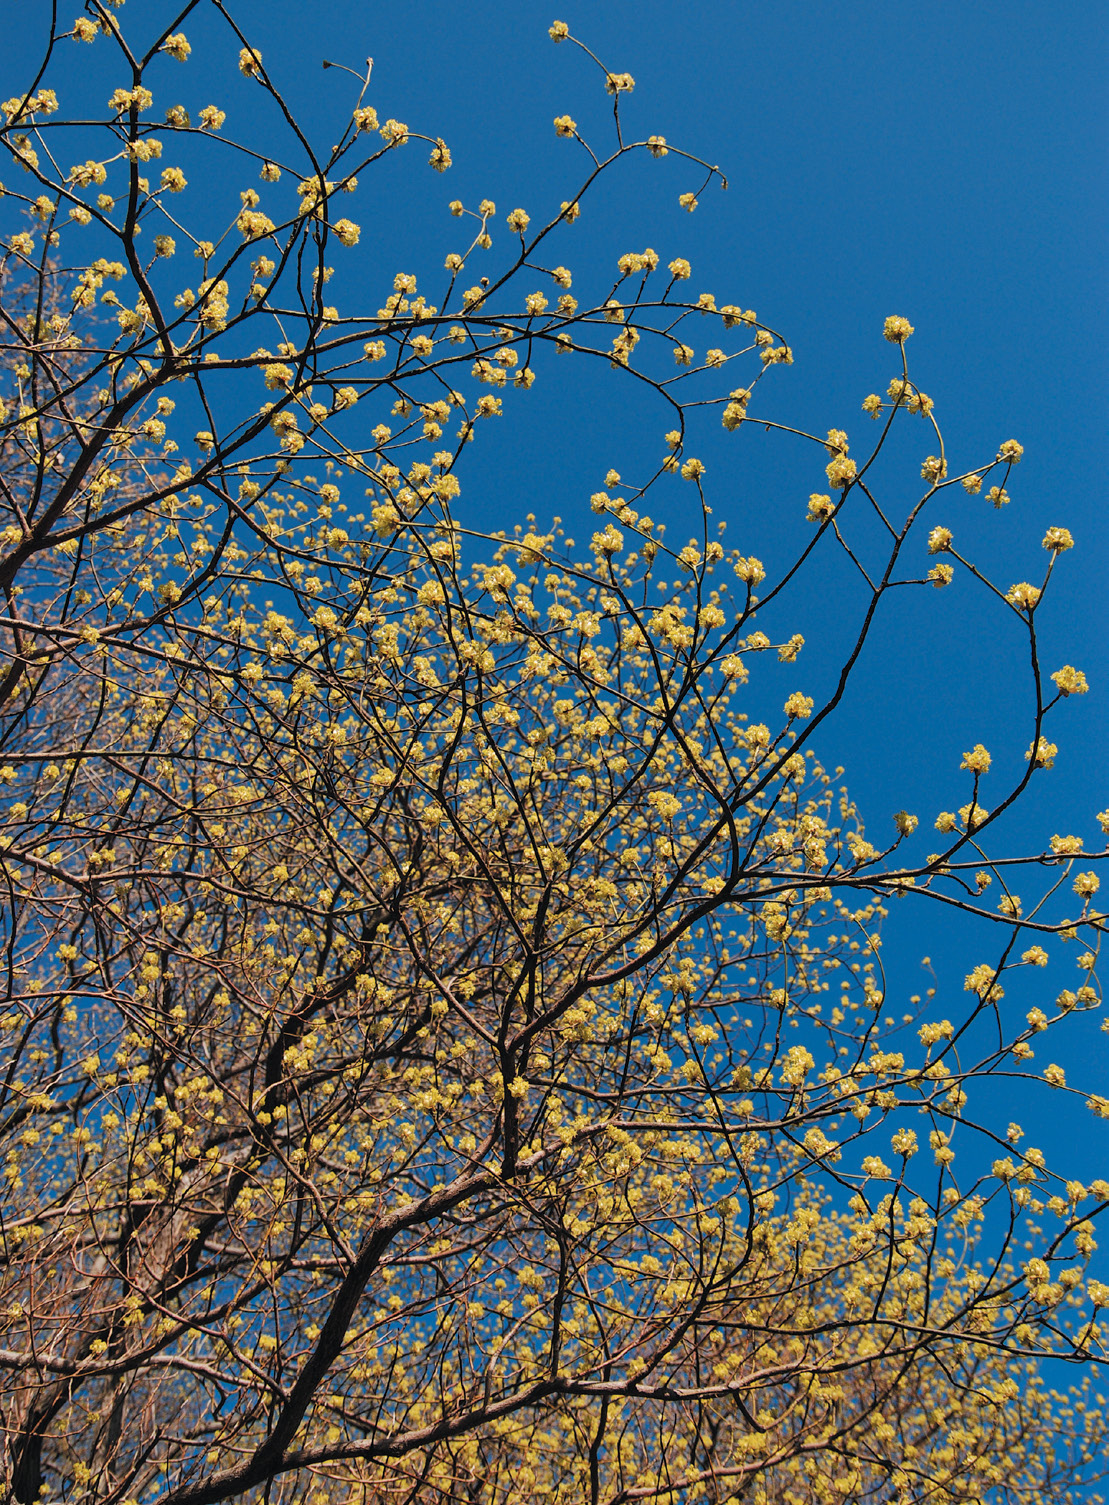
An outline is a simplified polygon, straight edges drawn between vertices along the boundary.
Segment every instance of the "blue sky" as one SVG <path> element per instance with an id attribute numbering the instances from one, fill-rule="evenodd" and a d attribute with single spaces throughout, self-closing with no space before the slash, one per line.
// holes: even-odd
<path id="1" fill-rule="evenodd" d="M 905 314 L 915 326 L 910 370 L 934 401 L 955 470 L 985 462 L 1009 436 L 1026 447 L 1004 513 L 951 492 L 934 515 L 1002 584 L 1039 576 L 1045 526 L 1063 523 L 1076 535 L 1041 619 L 1045 668 L 1071 662 L 1086 670 L 1092 693 L 1061 706 L 1048 733 L 1061 751 L 998 841 L 1013 850 L 1039 847 L 1053 831 L 1073 831 L 1095 846 L 1094 812 L 1109 804 L 1105 448 L 1108 412 L 1106 219 L 1109 10 L 1099 3 L 937 3 L 924 7 L 789 0 L 773 5 L 624 3 L 496 3 L 474 10 L 410 0 L 398 7 L 249 0 L 233 12 L 294 106 L 324 137 L 349 116 L 351 79 L 319 63 L 375 60 L 371 103 L 452 147 L 455 166 L 445 178 L 398 154 L 357 197 L 365 245 L 385 283 L 397 269 L 432 273 L 459 238 L 446 201 L 487 196 L 545 219 L 576 187 L 583 169 L 577 144 L 555 140 L 551 117 L 568 111 L 588 135 L 605 136 L 607 104 L 596 69 L 580 54 L 546 36 L 556 13 L 612 67 L 637 79 L 623 111 L 629 136 L 658 133 L 721 166 L 731 188 L 709 188 L 692 216 L 676 200 L 701 179 L 676 159 L 632 162 L 558 246 L 583 283 L 606 276 L 621 252 L 649 245 L 693 262 L 693 288 L 754 309 L 790 341 L 796 364 L 771 372 L 774 416 L 817 432 L 846 428 L 858 453 L 870 430 L 859 403 L 897 373 L 896 354 L 880 337 L 886 314 Z M 843 764 L 852 795 L 879 834 L 900 807 L 921 815 L 920 853 L 935 813 L 968 797 L 957 770 L 962 750 L 981 740 L 995 753 L 995 780 L 1019 773 L 1027 741 L 1025 650 L 1013 622 L 966 579 L 944 592 L 904 593 L 881 619 L 850 694 L 817 745 L 828 766 Z M 593 524 L 587 501 L 610 465 L 633 476 L 658 449 L 666 415 L 632 401 L 627 385 L 571 371 L 567 363 L 510 410 L 493 445 L 475 447 L 461 517 L 479 527 L 509 526 L 527 511 L 560 513 L 581 537 Z M 823 489 L 822 452 L 756 433 L 723 436 L 716 419 L 689 447 L 709 463 L 708 496 L 731 544 L 773 562 L 803 535 L 807 493 Z M 931 952 L 950 1010 L 958 1007 L 964 966 L 982 959 L 982 932 L 966 926 L 937 931 L 935 914 L 906 906 L 894 916 L 887 965 L 902 996 L 920 988 L 919 954 Z M 808 575 L 789 626 L 809 639 L 802 665 L 818 691 L 853 620 L 854 597 L 838 564 Z M 195 58 L 171 87 L 230 102 L 229 134 L 244 123 L 232 44 L 211 45 L 201 14 L 187 23 Z M 895 505 L 918 493 L 919 459 L 933 447 L 922 428 L 898 438 L 881 476 Z M 33 58 L 32 7 L 0 64 L 5 96 L 22 86 Z M 1067 1049 L 1094 1058 L 1089 1087 L 1106 1093 L 1105 1038 L 1076 1020 Z M 688 493 L 676 482 L 651 500 L 675 537 L 690 522 Z M 1079 1152 L 1087 1175 L 1105 1171 L 1107 1140 L 1087 1114 Z M 143 27 L 173 13 L 161 0 L 130 0 L 125 15 Z M 234 201 L 241 183 L 214 160 L 204 193 Z M 79 99 L 86 56 L 70 43 L 62 76 Z M 1051 1152 L 1051 1097 L 1044 1093 L 1041 1142 Z M 1065 957 L 1051 989 L 1071 983 Z"/>
<path id="2" fill-rule="evenodd" d="M 1026 446 L 1005 513 L 952 497 L 940 517 L 1005 586 L 1042 569 L 1039 542 L 1048 523 L 1069 525 L 1079 546 L 1062 561 L 1054 605 L 1042 615 L 1046 660 L 1083 662 L 1093 693 L 1059 709 L 1060 760 L 1034 801 L 1050 828 L 1060 806 L 1093 842 L 1092 814 L 1109 800 L 1097 752 L 1107 746 L 1104 446 L 1107 425 L 1106 76 L 1109 18 L 1101 5 L 940 4 L 917 10 L 874 3 L 669 6 L 611 0 L 604 5 L 566 3 L 557 11 L 612 69 L 632 71 L 638 85 L 623 107 L 629 135 L 662 134 L 721 165 L 731 189 L 708 189 L 692 217 L 678 209 L 676 195 L 698 184 L 681 163 L 640 160 L 615 177 L 596 212 L 559 242 L 577 272 L 647 243 L 693 262 L 695 286 L 754 309 L 789 339 L 797 364 L 773 375 L 776 416 L 820 432 L 835 424 L 860 445 L 870 435 L 859 401 L 896 372 L 879 332 L 886 313 L 905 313 L 917 328 L 909 349 L 915 376 L 934 399 L 954 465 L 979 463 L 1010 435 Z M 569 111 L 585 131 L 603 136 L 607 103 L 589 61 L 546 37 L 554 13 L 534 3 L 487 5 L 480 14 L 411 0 L 397 11 L 334 2 L 316 9 L 309 31 L 294 4 L 242 4 L 235 11 L 292 97 L 323 125 L 339 119 L 346 80 L 318 62 L 376 59 L 371 96 L 379 111 L 450 142 L 456 163 L 449 176 L 390 171 L 373 206 L 386 274 L 410 264 L 436 268 L 454 242 L 445 200 L 490 198 L 543 216 L 576 185 L 581 149 L 553 138 L 551 117 Z M 920 595 L 889 615 L 824 750 L 879 819 L 898 808 L 939 809 L 963 746 L 1018 741 L 1025 727 L 999 732 L 1023 691 L 1021 647 L 1011 624 L 964 581 L 943 598 Z M 473 461 L 490 525 L 515 521 L 522 504 L 575 519 L 610 464 L 632 473 L 639 444 L 656 446 L 661 417 L 641 417 L 626 390 L 574 373 L 506 423 L 497 452 Z M 715 433 L 710 498 L 736 546 L 779 554 L 801 530 L 805 496 L 824 485 L 811 453 L 772 438 L 725 449 Z M 817 586 L 804 616 L 833 645 L 847 620 Z M 889 472 L 893 487 L 911 485 L 924 433 Z M 685 496 L 671 488 L 671 532 L 681 528 Z M 525 481 L 523 492 L 498 480 L 505 463 Z M 557 455 L 547 439 L 550 421 L 560 426 Z"/>
<path id="3" fill-rule="evenodd" d="M 551 117 L 566 112 L 603 140 L 608 102 L 587 59 L 546 36 L 556 14 L 610 66 L 637 79 L 623 110 L 629 136 L 658 133 L 721 166 L 731 187 L 707 190 L 691 216 L 675 200 L 700 180 L 676 160 L 634 162 L 558 245 L 576 274 L 646 245 L 693 262 L 693 287 L 755 309 L 793 345 L 796 364 L 773 372 L 776 416 L 820 433 L 839 425 L 860 445 L 868 436 L 860 399 L 896 375 L 895 353 L 880 338 L 885 315 L 905 313 L 917 328 L 908 350 L 917 380 L 934 398 L 954 469 L 984 462 L 1008 436 L 1026 446 L 1004 513 L 951 492 L 935 515 L 1002 584 L 1039 577 L 1044 527 L 1061 522 L 1076 535 L 1041 621 L 1046 667 L 1072 662 L 1086 669 L 1092 693 L 1060 705 L 1051 735 L 1061 752 L 998 841 L 1011 851 L 1034 849 L 1056 831 L 1074 831 L 1096 846 L 1093 813 L 1109 804 L 1106 592 L 1107 268 L 1105 221 L 1109 12 L 1097 4 L 935 4 L 922 9 L 873 3 L 673 6 L 654 3 L 497 4 L 473 13 L 416 1 L 383 19 L 371 7 L 323 6 L 314 39 L 260 35 L 309 109 L 319 106 L 317 58 L 375 61 L 371 95 L 379 110 L 450 142 L 453 173 L 392 179 L 379 198 L 388 265 L 435 265 L 453 242 L 439 199 L 489 197 L 544 218 L 576 185 L 578 147 L 554 138 Z M 1027 648 L 1008 616 L 964 579 L 945 593 L 906 593 L 881 620 L 848 699 L 817 745 L 879 833 L 900 807 L 922 815 L 921 852 L 936 812 L 966 800 L 960 754 L 980 740 L 995 753 L 995 780 L 1020 774 L 1027 741 Z M 585 502 L 610 465 L 634 477 L 668 423 L 613 382 L 557 372 L 507 418 L 495 449 L 476 447 L 466 492 L 476 523 L 511 525 L 525 509 L 560 513 L 581 537 L 590 524 Z M 823 487 L 822 454 L 757 433 L 723 436 L 715 427 L 690 446 L 710 464 L 708 496 L 734 545 L 773 561 L 804 533 L 804 498 Z M 962 975 L 997 943 L 982 927 L 953 925 L 925 905 L 903 905 L 891 918 L 888 964 L 895 998 L 921 989 L 920 955 L 931 952 L 947 1012 L 960 1008 Z M 851 587 L 835 564 L 807 581 L 793 620 L 810 642 L 802 661 L 818 684 L 853 619 Z M 913 495 L 928 434 L 913 429 L 883 473 L 892 499 Z M 1109 1136 L 1084 1114 L 1080 1174 L 1105 1173 Z M 1055 1049 L 1105 1062 L 1104 1037 L 1077 1021 Z M 651 499 L 675 535 L 687 524 L 688 499 L 679 482 Z M 1050 1155 L 1056 1099 L 1044 1092 L 1024 1114 Z M 1024 1009 L 1037 1000 L 1036 983 L 1020 981 L 1010 995 Z M 1053 990 L 1071 982 L 1067 954 L 1050 978 Z M 1094 1063 L 1090 1086 L 1105 1093 L 1109 1075 Z M 1010 1117 L 1001 1089 L 995 1112 Z"/>

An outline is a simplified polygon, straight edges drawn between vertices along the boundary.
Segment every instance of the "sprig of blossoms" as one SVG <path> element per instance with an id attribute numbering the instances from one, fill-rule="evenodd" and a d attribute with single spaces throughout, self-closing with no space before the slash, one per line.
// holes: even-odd
<path id="1" fill-rule="evenodd" d="M 1063 552 L 1073 547 L 1074 541 L 1070 531 L 1063 527 L 1049 527 L 1042 542 L 1042 547 L 1056 554 Z"/>
<path id="2" fill-rule="evenodd" d="M 903 344 L 914 332 L 914 328 L 904 316 L 890 316 L 885 319 L 883 333 L 886 340 L 892 343 Z"/>

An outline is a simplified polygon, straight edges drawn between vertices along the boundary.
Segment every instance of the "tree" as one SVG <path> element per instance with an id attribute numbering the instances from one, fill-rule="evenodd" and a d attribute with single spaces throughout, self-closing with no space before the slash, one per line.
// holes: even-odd
<path id="1" fill-rule="evenodd" d="M 318 152 L 224 5 L 191 6 L 156 36 L 95 1 L 69 33 L 50 30 L 39 76 L 5 106 L 4 143 L 23 172 L 4 200 L 2 478 L 4 885 L 2 1365 L 9 1496 L 198 1505 L 221 1500 L 890 1500 L 1060 1499 L 1097 1476 L 1107 1429 L 1089 1377 L 1104 1360 L 1103 1286 L 1085 1270 L 1109 1183 L 1080 1184 L 996 1123 L 980 1088 L 994 1078 L 1084 1099 L 1028 1042 L 1097 1006 L 1098 878 L 1077 837 L 1018 854 L 988 849 L 1000 816 L 1053 761 L 1045 720 L 1087 686 L 1076 668 L 1040 671 L 1036 619 L 1069 533 L 1051 527 L 1042 584 L 995 589 L 933 514 L 953 486 L 1001 503 L 1022 447 L 1008 439 L 965 475 L 950 477 L 932 402 L 912 380 L 906 318 L 885 321 L 902 375 L 864 404 L 877 437 L 858 462 L 842 430 L 802 435 L 827 471 L 792 562 L 774 571 L 723 543 L 694 444 L 705 423 L 783 428 L 767 392 L 790 347 L 750 311 L 687 294 L 688 264 L 628 252 L 613 281 L 586 293 L 556 258 L 571 227 L 630 154 L 671 155 L 710 184 L 719 169 L 657 137 L 625 141 L 620 107 L 633 79 L 601 67 L 615 134 L 606 156 L 561 115 L 554 128 L 589 153 L 587 175 L 538 231 L 522 208 L 507 214 L 514 253 L 479 279 L 497 211 L 450 204 L 471 238 L 430 295 L 401 271 L 374 312 L 328 303 L 331 262 L 357 253 L 356 182 L 420 141 L 438 172 L 451 166 L 446 144 L 377 115 L 356 75 L 338 145 Z M 967 752 L 963 807 L 936 820 L 938 853 L 916 852 L 917 816 L 899 812 L 890 841 L 869 837 L 816 750 L 888 594 L 944 589 L 958 568 L 976 576 L 1022 624 L 1033 667 L 1027 771 L 990 812 L 980 803 L 991 754 Z M 512 533 L 483 531 L 463 498 L 467 452 L 561 363 L 607 361 L 627 391 L 661 403 L 671 429 L 634 487 L 609 474 L 587 551 L 529 514 Z M 780 713 L 754 720 L 804 646 L 798 634 L 770 634 L 815 549 L 843 549 L 876 516 L 885 542 L 832 694 L 819 703 L 791 681 Z M 990 956 L 968 974 L 960 1016 L 884 1024 L 881 920 L 910 889 L 936 912 L 989 920 Z M 189 17 L 237 55 L 258 136 L 225 142 L 219 107 L 160 109 Z M 1083 985 L 1022 1019 L 1001 1005 L 1004 979 L 1080 936 Z M 872 461 L 905 423 L 930 435 L 915 500 L 899 512 L 872 485 Z M 65 118 L 48 80 L 86 42 L 96 79 L 124 77 L 101 120 Z M 221 149 L 244 167 L 241 207 L 221 227 L 214 193 L 184 222 L 190 182 Z M 643 511 L 649 490 L 684 483 L 699 524 L 678 546 Z M 1069 1399 L 1047 1388 L 1061 1360 L 1087 1367 Z M 693 327 L 720 342 L 698 356 Z"/>

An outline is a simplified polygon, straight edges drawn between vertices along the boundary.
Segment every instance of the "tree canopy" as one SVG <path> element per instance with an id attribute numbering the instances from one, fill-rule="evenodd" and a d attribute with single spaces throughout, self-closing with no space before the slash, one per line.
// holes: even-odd
<path id="1" fill-rule="evenodd" d="M 1087 1269 L 1109 1182 L 1081 1183 L 996 1110 L 1044 1092 L 1079 1124 L 1109 1109 L 1051 1058 L 1068 1018 L 1100 1008 L 1098 862 L 1076 835 L 1016 851 L 1001 818 L 1052 765 L 1054 724 L 1087 689 L 1080 668 L 1039 662 L 1037 623 L 1072 535 L 1052 525 L 1028 580 L 1009 585 L 960 551 L 941 511 L 950 492 L 1004 507 L 1024 451 L 1015 438 L 985 443 L 973 469 L 951 474 L 934 402 L 913 380 L 909 319 L 894 314 L 871 337 L 899 373 L 862 402 L 863 437 L 797 430 L 774 383 L 790 344 L 752 311 L 691 287 L 689 262 L 641 249 L 600 270 L 588 257 L 590 218 L 630 156 L 681 163 L 680 212 L 722 174 L 698 144 L 628 138 L 620 110 L 634 84 L 554 22 L 571 88 L 607 90 L 610 138 L 586 141 L 568 114 L 553 123 L 577 154 L 564 199 L 546 212 L 450 201 L 454 244 L 433 287 L 361 245 L 359 211 L 387 157 L 445 174 L 449 145 L 374 110 L 371 72 L 335 66 L 336 144 L 325 149 L 302 128 L 258 48 L 220 1 L 188 5 L 164 30 L 94 0 L 68 31 L 45 25 L 43 68 L 2 108 L 9 173 L 0 254 L 0 756 L 4 945 L 0 1093 L 0 1373 L 7 1492 L 18 1502 L 412 1501 L 944 1502 L 1084 1499 L 1104 1466 L 1105 1286 Z M 961 571 L 1018 621 L 1030 662 L 1029 743 L 1019 779 L 990 793 L 991 751 L 967 750 L 956 812 L 900 812 L 878 833 L 820 758 L 820 739 L 891 596 L 945 591 Z M 470 445 L 492 447 L 537 383 L 571 382 L 584 362 L 661 415 L 655 450 L 568 511 L 591 537 L 524 509 L 514 530 L 490 528 L 466 489 Z M 724 540 L 744 519 L 696 453 L 710 424 L 741 445 L 774 428 L 810 447 L 824 482 L 798 511 L 793 556 L 770 565 Z M 982 961 L 955 982 L 959 1008 L 916 996 L 909 1023 L 886 1016 L 882 923 L 901 901 L 982 921 Z M 819 549 L 850 560 L 865 596 L 828 695 L 808 694 L 804 637 L 780 627 Z M 190 97 L 186 22 L 237 59 L 248 130 L 227 138 L 223 107 Z M 1004 999 L 1011 978 L 1052 967 L 1062 947 L 1073 986 L 1025 1012 Z M 102 114 L 71 113 L 51 82 L 83 48 Z M 663 488 L 683 487 L 693 526 L 676 542 L 646 511 Z M 911 424 L 920 456 L 887 485 L 873 468 L 891 436 Z M 202 185 L 218 152 L 242 181 L 231 216 Z M 357 258 L 362 301 L 330 301 L 344 258 Z"/>

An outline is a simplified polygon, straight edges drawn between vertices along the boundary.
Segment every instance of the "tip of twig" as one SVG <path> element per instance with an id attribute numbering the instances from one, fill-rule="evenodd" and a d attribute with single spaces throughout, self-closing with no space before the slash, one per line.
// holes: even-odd
<path id="1" fill-rule="evenodd" d="M 322 62 L 322 68 L 327 69 L 333 66 L 333 65 L 329 60 L 325 59 Z"/>

